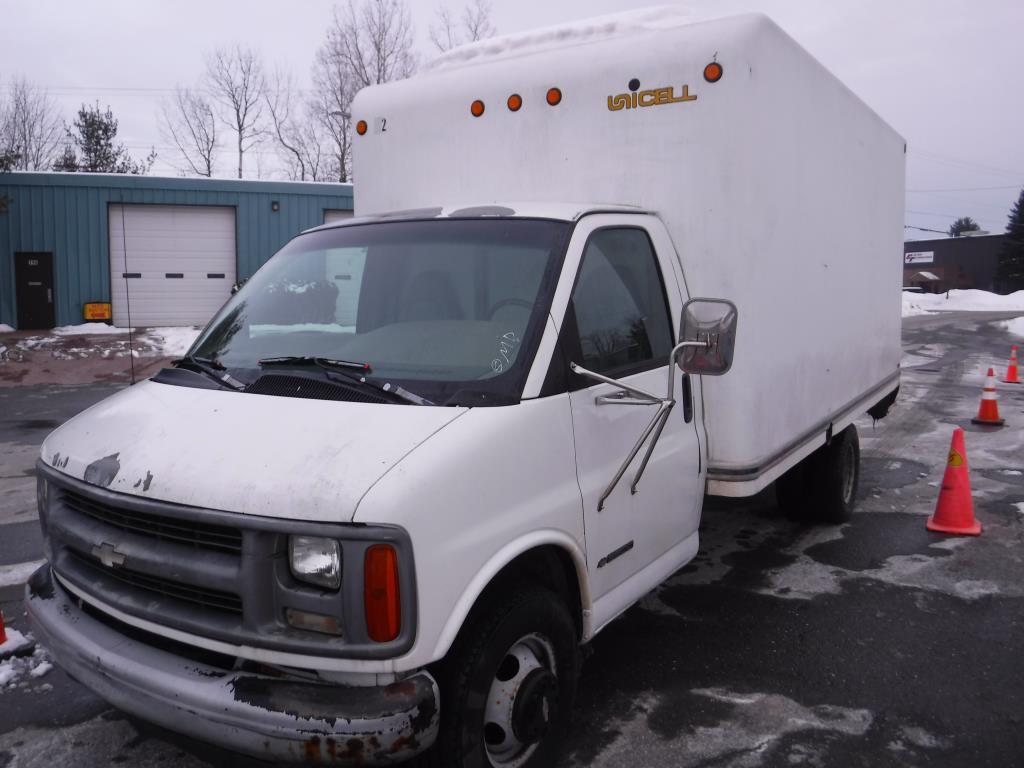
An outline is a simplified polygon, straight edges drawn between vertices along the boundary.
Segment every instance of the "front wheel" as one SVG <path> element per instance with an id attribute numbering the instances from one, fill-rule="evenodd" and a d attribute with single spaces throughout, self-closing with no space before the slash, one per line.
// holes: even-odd
<path id="1" fill-rule="evenodd" d="M 565 735 L 574 701 L 579 662 L 575 625 L 564 603 L 553 592 L 537 588 L 490 601 L 463 632 L 443 665 L 441 677 L 441 730 L 431 756 L 435 765 L 457 768 L 540 768 L 554 765 Z"/>

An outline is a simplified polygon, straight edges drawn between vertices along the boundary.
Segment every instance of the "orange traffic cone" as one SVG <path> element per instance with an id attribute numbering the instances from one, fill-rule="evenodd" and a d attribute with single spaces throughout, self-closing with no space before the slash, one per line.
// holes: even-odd
<path id="1" fill-rule="evenodd" d="M 965 535 L 980 535 L 981 526 L 974 516 L 965 444 L 964 432 L 963 428 L 956 428 L 953 433 L 948 459 L 935 511 L 925 525 L 928 530 L 945 533 Z"/>
<path id="2" fill-rule="evenodd" d="M 988 370 L 977 416 L 972 419 L 972 423 L 979 424 L 1000 426 L 1004 425 L 1004 419 L 1000 418 L 996 393 L 994 369 L 990 367 Z"/>
<path id="3" fill-rule="evenodd" d="M 4 622 L 2 610 L 0 610 L 0 645 L 4 644 L 7 640 L 6 633 L 4 627 Z"/>
<path id="4" fill-rule="evenodd" d="M 1001 381 L 1007 383 L 1019 384 L 1023 383 L 1018 376 L 1018 359 L 1017 354 L 1018 346 L 1014 344 L 1011 348 L 1011 352 L 1006 374 L 1005 378 Z"/>

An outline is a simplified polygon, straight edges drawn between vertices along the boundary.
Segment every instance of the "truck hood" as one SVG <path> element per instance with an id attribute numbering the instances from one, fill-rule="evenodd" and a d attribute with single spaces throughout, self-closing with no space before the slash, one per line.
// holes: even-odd
<path id="1" fill-rule="evenodd" d="M 258 395 L 166 385 L 147 381 L 118 393 L 70 420 L 47 437 L 41 449 L 42 461 L 65 474 L 112 491 L 193 506 L 264 516 L 326 522 L 350 521 L 362 496 L 402 458 L 468 409 L 321 401 Z"/>

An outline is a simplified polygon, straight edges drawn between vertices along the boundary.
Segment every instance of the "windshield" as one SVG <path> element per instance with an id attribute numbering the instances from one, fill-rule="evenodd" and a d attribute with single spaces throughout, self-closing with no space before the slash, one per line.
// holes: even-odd
<path id="1" fill-rule="evenodd" d="M 222 309 L 195 343 L 189 354 L 221 364 L 245 385 L 257 379 L 269 359 L 287 357 L 323 358 L 369 365 L 367 380 L 399 385 L 438 404 L 450 403 L 466 393 L 484 393 L 505 401 L 518 400 L 547 314 L 569 227 L 568 223 L 528 219 L 436 220 L 362 224 L 313 232 L 296 237 L 262 267 Z"/>

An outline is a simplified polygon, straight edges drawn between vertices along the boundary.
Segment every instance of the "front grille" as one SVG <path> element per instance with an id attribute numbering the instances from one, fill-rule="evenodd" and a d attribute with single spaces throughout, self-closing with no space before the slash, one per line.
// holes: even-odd
<path id="1" fill-rule="evenodd" d="M 238 595 L 213 589 L 192 586 L 168 579 L 140 573 L 122 567 L 116 568 L 106 568 L 97 560 L 78 552 L 68 552 L 71 559 L 89 578 L 111 578 L 145 591 L 213 609 L 239 615 L 242 615 L 242 601 Z"/>
<path id="2" fill-rule="evenodd" d="M 242 548 L 242 538 L 240 530 L 186 519 L 165 517 L 123 509 L 118 509 L 69 491 L 63 491 L 61 500 L 69 509 L 125 531 L 141 534 L 159 540 L 189 544 L 198 548 L 240 553 Z"/>
<path id="3" fill-rule="evenodd" d="M 323 400 L 344 401 L 375 404 L 385 404 L 390 402 L 387 398 L 340 384 L 327 381 L 298 376 L 270 374 L 262 376 L 245 389 L 245 393 L 274 396 Z"/>

